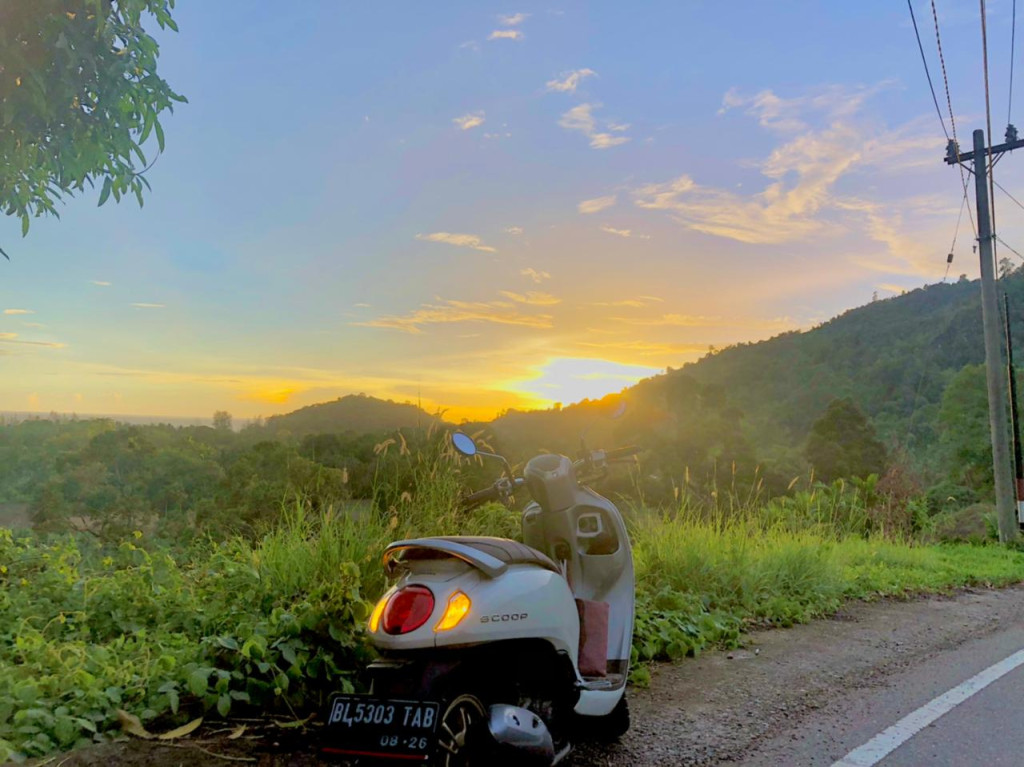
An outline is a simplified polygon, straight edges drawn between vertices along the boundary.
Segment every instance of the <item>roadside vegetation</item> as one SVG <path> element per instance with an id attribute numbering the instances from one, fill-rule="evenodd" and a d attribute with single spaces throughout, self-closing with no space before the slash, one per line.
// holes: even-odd
<path id="1" fill-rule="evenodd" d="M 377 443 L 368 499 L 317 497 L 317 485 L 297 483 L 260 516 L 237 514 L 235 529 L 211 509 L 207 528 L 186 516 L 169 529 L 147 514 L 127 515 L 128 503 L 116 504 L 116 524 L 95 525 L 90 513 L 78 507 L 62 531 L 0 530 L 0 760 L 36 756 L 100 741 L 124 725 L 119 710 L 135 716 L 152 732 L 166 731 L 193 719 L 274 713 L 298 720 L 318 710 L 333 691 L 359 689 L 359 670 L 371 655 L 362 630 L 371 602 L 385 588 L 378 557 L 387 540 L 442 532 L 517 536 L 518 515 L 496 504 L 467 513 L 458 510 L 459 494 L 483 468 L 477 463 L 454 457 L 444 434 L 424 434 L 414 450 L 402 435 Z M 686 657 L 711 646 L 736 646 L 750 627 L 793 624 L 836 610 L 844 599 L 903 595 L 974 585 L 1001 585 L 1024 579 L 1024 555 L 994 545 L 929 543 L 922 502 L 883 487 L 871 476 L 863 480 L 796 483 L 786 495 L 770 497 L 756 486 L 743 494 L 730 487 L 704 494 L 684 494 L 657 509 L 623 496 L 636 556 L 638 592 L 634 682 L 645 682 L 645 661 Z M 120 478 L 132 476 L 124 462 Z"/>

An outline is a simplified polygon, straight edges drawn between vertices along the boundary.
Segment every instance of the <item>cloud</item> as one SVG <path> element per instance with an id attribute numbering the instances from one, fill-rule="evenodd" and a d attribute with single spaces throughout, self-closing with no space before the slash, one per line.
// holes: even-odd
<path id="1" fill-rule="evenodd" d="M 594 109 L 599 108 L 600 104 L 583 103 L 574 107 L 562 115 L 558 124 L 567 130 L 580 132 L 590 139 L 590 147 L 597 149 L 606 149 L 626 143 L 631 139 L 626 136 L 617 136 L 602 131 L 599 127 L 599 123 L 592 113 Z"/>
<path id="2" fill-rule="evenodd" d="M 884 245 L 888 254 L 884 259 L 876 260 L 867 255 L 857 255 L 852 258 L 853 262 L 872 271 L 910 276 L 933 277 L 945 269 L 945 259 L 937 259 L 935 250 L 928 241 L 926 233 L 919 235 L 909 231 L 904 218 L 904 208 L 914 208 L 914 201 L 905 201 L 901 204 L 880 204 L 869 201 L 851 198 L 845 198 L 835 203 L 843 210 L 860 215 L 866 233 L 869 238 Z"/>
<path id="3" fill-rule="evenodd" d="M 36 322 L 24 322 L 20 323 L 25 327 L 30 328 L 43 328 L 47 327 L 44 324 Z"/>
<path id="4" fill-rule="evenodd" d="M 817 214 L 832 205 L 832 186 L 862 158 L 857 132 L 850 127 L 838 123 L 821 132 L 805 134 L 778 148 L 760 165 L 761 172 L 771 181 L 764 190 L 751 196 L 744 196 L 729 190 L 700 186 L 685 174 L 667 183 L 648 185 L 635 190 L 635 204 L 644 209 L 669 211 L 678 222 L 691 229 L 752 244 L 765 244 L 804 240 L 836 229 Z"/>
<path id="5" fill-rule="evenodd" d="M 605 353 L 636 354 L 642 357 L 662 357 L 672 355 L 700 355 L 706 353 L 711 345 L 704 343 L 665 343 L 641 341 L 628 341 L 618 342 L 605 340 L 600 342 L 579 342 L 581 347 L 603 349 Z"/>
<path id="6" fill-rule="evenodd" d="M 780 244 L 848 233 L 851 225 L 860 226 L 866 235 L 881 242 L 894 243 L 898 234 L 892 228 L 900 212 L 887 216 L 872 203 L 846 199 L 835 192 L 839 181 L 853 172 L 869 171 L 873 179 L 894 165 L 902 168 L 901 179 L 909 169 L 934 165 L 934 158 L 923 153 L 940 151 L 941 139 L 927 138 L 933 132 L 917 119 L 894 130 L 881 130 L 857 116 L 869 97 L 890 86 L 888 81 L 869 87 L 828 86 L 794 98 L 782 98 L 767 90 L 746 98 L 733 89 L 724 94 L 722 112 L 741 107 L 764 127 L 783 136 L 783 141 L 765 158 L 755 164 L 767 181 L 762 190 L 748 195 L 730 189 L 701 186 L 686 173 L 664 183 L 645 185 L 632 191 L 637 207 L 664 211 L 683 226 L 700 232 L 753 244 Z M 926 215 L 926 207 L 916 215 Z"/>
<path id="7" fill-rule="evenodd" d="M 640 318 L 636 317 L 614 317 L 610 318 L 613 322 L 645 327 L 735 327 L 782 332 L 796 328 L 797 324 L 792 318 L 782 317 L 765 319 L 753 318 L 727 318 L 698 315 L 687 315 L 675 313 L 668 313 L 657 317 Z"/>
<path id="8" fill-rule="evenodd" d="M 546 90 L 550 92 L 565 92 L 574 93 L 581 81 L 587 77 L 596 76 L 596 72 L 588 68 L 585 68 L 561 74 L 562 79 L 555 79 L 551 80 L 546 83 Z"/>
<path id="9" fill-rule="evenodd" d="M 93 280 L 89 282 L 96 286 L 106 287 L 111 286 L 112 283 L 107 281 Z"/>
<path id="10" fill-rule="evenodd" d="M 650 239 L 650 235 L 642 234 L 633 234 L 632 229 L 617 229 L 605 224 L 600 227 L 601 231 L 621 237 L 628 238 Z"/>
<path id="11" fill-rule="evenodd" d="M 299 390 L 295 388 L 281 388 L 279 389 L 259 389 L 242 393 L 237 396 L 238 400 L 260 402 L 272 404 L 283 404 L 288 402 Z"/>
<path id="12" fill-rule="evenodd" d="M 611 307 L 620 307 L 639 308 L 647 306 L 653 303 L 663 303 L 663 299 L 652 296 L 636 296 L 638 297 L 627 299 L 623 299 L 606 302 L 595 302 L 591 304 L 592 306 Z"/>
<path id="13" fill-rule="evenodd" d="M 531 15 L 526 13 L 518 12 L 518 13 L 506 15 L 499 15 L 498 20 L 501 25 L 508 26 L 517 26 L 527 19 Z"/>
<path id="14" fill-rule="evenodd" d="M 528 305 L 541 306 L 549 306 L 561 303 L 562 300 L 550 294 L 541 292 L 529 291 L 525 294 L 519 294 L 508 291 L 499 291 L 500 295 L 514 302 Z"/>
<path id="15" fill-rule="evenodd" d="M 520 30 L 512 29 L 505 29 L 501 30 L 495 30 L 491 32 L 487 39 L 490 40 L 506 39 L 515 40 L 520 40 L 523 38 L 523 34 Z"/>
<path id="16" fill-rule="evenodd" d="M 617 200 L 617 195 L 610 195 L 582 201 L 578 205 L 578 211 L 583 214 L 591 214 L 599 212 L 608 208 L 616 204 Z"/>
<path id="17" fill-rule="evenodd" d="M 545 280 L 551 278 L 551 275 L 545 271 L 539 271 L 532 268 L 527 268 L 520 271 L 521 275 L 529 278 L 535 283 L 539 284 Z"/>
<path id="18" fill-rule="evenodd" d="M 449 244 L 459 247 L 464 247 L 483 252 L 493 253 L 498 251 L 493 247 L 483 244 L 481 238 L 475 235 L 462 233 L 436 232 L 428 234 L 417 234 L 415 239 L 419 240 Z"/>
<path id="19" fill-rule="evenodd" d="M 504 228 L 504 232 L 515 236 L 521 235 L 524 231 L 522 227 L 516 226 L 509 226 Z"/>
<path id="20" fill-rule="evenodd" d="M 21 308 L 11 308 L 9 309 L 4 309 L 3 312 L 4 315 L 24 315 L 35 314 L 34 310 L 30 310 Z"/>
<path id="21" fill-rule="evenodd" d="M 471 322 L 480 322 L 537 328 L 552 328 L 552 316 L 543 314 L 534 315 L 521 313 L 514 302 L 506 301 L 472 302 L 453 300 L 445 300 L 438 304 L 424 304 L 418 309 L 405 315 L 384 316 L 370 321 L 351 323 L 357 326 L 394 329 L 413 334 L 421 334 L 423 325 Z"/>
<path id="22" fill-rule="evenodd" d="M 908 287 L 889 283 L 880 283 L 877 287 L 882 290 L 895 294 L 902 294 L 908 292 Z"/>
<path id="23" fill-rule="evenodd" d="M 353 308 L 370 308 L 372 304 L 366 303 L 357 303 L 353 305 Z"/>
<path id="24" fill-rule="evenodd" d="M 482 110 L 474 113 L 468 113 L 462 116 L 453 119 L 453 122 L 463 131 L 472 129 L 481 125 L 485 122 L 484 112 Z"/>
<path id="25" fill-rule="evenodd" d="M 612 227 L 608 225 L 603 225 L 600 227 L 601 231 L 625 238 L 631 237 L 631 230 L 627 229 L 617 229 Z"/>
<path id="26" fill-rule="evenodd" d="M 747 115 L 755 116 L 762 127 L 782 133 L 796 133 L 808 130 L 809 126 L 805 119 L 816 112 L 829 120 L 848 118 L 860 110 L 866 100 L 891 85 L 891 81 L 884 81 L 874 86 L 849 88 L 841 85 L 831 85 L 814 89 L 806 94 L 791 98 L 778 97 L 772 90 L 764 90 L 751 96 L 743 96 L 736 87 L 726 92 L 718 115 L 724 114 L 732 109 L 742 108 Z"/>
<path id="27" fill-rule="evenodd" d="M 144 309 L 159 309 L 166 308 L 166 305 L 161 303 L 152 303 L 136 302 L 131 304 L 132 307 Z"/>
<path id="28" fill-rule="evenodd" d="M 65 348 L 67 344 L 56 342 L 48 342 L 20 340 L 17 333 L 4 332 L 0 334 L 0 343 L 14 344 L 35 346 L 58 349 Z"/>

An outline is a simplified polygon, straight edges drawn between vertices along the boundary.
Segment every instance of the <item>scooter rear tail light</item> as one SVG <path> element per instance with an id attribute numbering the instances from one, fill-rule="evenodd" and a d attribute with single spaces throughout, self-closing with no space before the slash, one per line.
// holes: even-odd
<path id="1" fill-rule="evenodd" d="M 417 629 L 426 623 L 433 611 L 435 602 L 432 592 L 424 586 L 408 586 L 394 593 L 388 601 L 383 611 L 382 622 L 384 630 L 387 634 L 396 635 L 408 633 Z"/>

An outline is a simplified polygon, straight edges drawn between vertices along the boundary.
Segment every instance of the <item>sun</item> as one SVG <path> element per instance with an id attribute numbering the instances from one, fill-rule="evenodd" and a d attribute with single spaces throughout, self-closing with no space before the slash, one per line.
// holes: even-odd
<path id="1" fill-rule="evenodd" d="M 547 360 L 544 364 L 535 368 L 536 376 L 513 384 L 509 388 L 517 394 L 537 400 L 539 405 L 550 407 L 556 403 L 569 404 L 586 399 L 599 399 L 609 394 L 618 392 L 640 380 L 660 373 L 662 369 L 645 366 L 626 364 L 604 359 L 561 357 Z"/>

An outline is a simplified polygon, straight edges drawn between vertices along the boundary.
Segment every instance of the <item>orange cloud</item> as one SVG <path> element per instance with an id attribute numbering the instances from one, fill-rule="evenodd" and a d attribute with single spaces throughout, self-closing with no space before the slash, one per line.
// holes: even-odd
<path id="1" fill-rule="evenodd" d="M 262 389 L 248 392 L 238 395 L 238 399 L 246 401 L 250 401 L 263 402 L 273 404 L 283 404 L 288 402 L 299 391 L 295 388 L 282 388 L 280 389 Z"/>
<path id="2" fill-rule="evenodd" d="M 538 328 L 552 328 L 552 316 L 544 314 L 534 315 L 522 314 L 511 301 L 472 302 L 448 300 L 440 304 L 425 304 L 409 314 L 385 316 L 373 320 L 351 323 L 358 326 L 394 329 L 414 334 L 423 333 L 421 325 L 469 322 L 480 322 Z M 544 296 L 547 294 L 532 294 Z M 528 297 L 523 297 L 529 303 Z"/>

